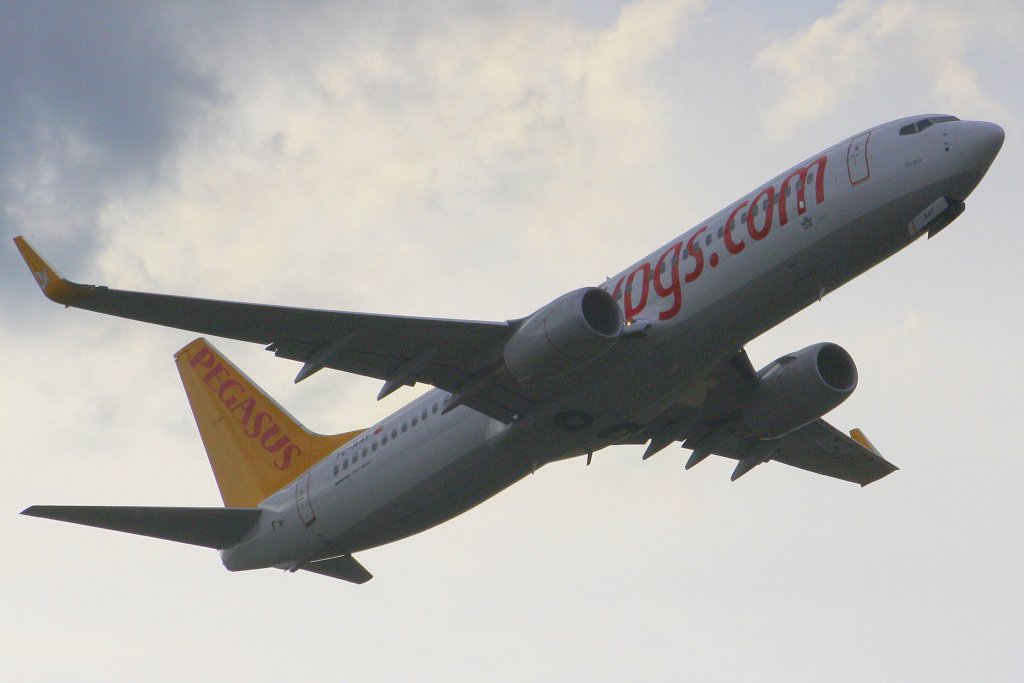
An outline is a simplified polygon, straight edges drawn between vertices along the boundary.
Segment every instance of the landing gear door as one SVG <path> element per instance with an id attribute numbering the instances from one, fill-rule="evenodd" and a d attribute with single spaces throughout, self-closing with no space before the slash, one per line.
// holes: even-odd
<path id="1" fill-rule="evenodd" d="M 867 149 L 870 135 L 870 131 L 854 137 L 851 141 L 848 150 L 848 172 L 851 185 L 856 185 L 868 179 L 870 175 L 870 171 L 867 154 Z"/>
<path id="2" fill-rule="evenodd" d="M 308 472 L 298 478 L 296 485 L 296 505 L 299 516 L 304 525 L 308 528 L 317 520 L 310 500 L 309 491 L 311 472 Z"/>

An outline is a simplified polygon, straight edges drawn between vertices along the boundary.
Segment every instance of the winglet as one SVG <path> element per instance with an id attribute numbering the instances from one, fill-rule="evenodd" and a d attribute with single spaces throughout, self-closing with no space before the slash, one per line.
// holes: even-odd
<path id="1" fill-rule="evenodd" d="M 87 296 L 96 286 L 77 284 L 64 279 L 35 251 L 23 237 L 19 236 L 14 238 L 15 243 L 31 272 L 45 296 L 55 302 L 68 306 L 72 306 Z"/>
<path id="2" fill-rule="evenodd" d="M 881 455 L 879 452 L 868 439 L 861 429 L 855 427 L 850 433 L 851 438 L 859 444 L 876 455 Z"/>

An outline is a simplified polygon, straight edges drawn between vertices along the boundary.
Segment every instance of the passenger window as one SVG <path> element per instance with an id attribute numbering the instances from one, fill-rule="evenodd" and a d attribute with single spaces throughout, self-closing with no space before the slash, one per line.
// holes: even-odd
<path id="1" fill-rule="evenodd" d="M 425 409 L 423 409 L 421 416 L 422 421 L 423 420 L 426 420 L 428 415 L 428 411 Z"/>
<path id="2" fill-rule="evenodd" d="M 365 458 L 367 457 L 368 453 L 366 446 L 364 446 L 362 450 L 362 457 Z"/>
<path id="3" fill-rule="evenodd" d="M 376 441 L 373 441 L 371 445 L 371 450 L 376 452 L 378 445 Z"/>
<path id="4" fill-rule="evenodd" d="M 349 469 L 348 468 L 349 462 L 347 458 L 343 461 L 342 466 L 342 468 L 345 470 Z"/>
<path id="5" fill-rule="evenodd" d="M 338 464 L 335 464 L 333 469 L 334 475 L 334 476 L 338 476 L 339 472 L 339 468 Z"/>
<path id="6" fill-rule="evenodd" d="M 413 416 L 411 423 L 412 427 L 415 427 L 418 423 L 418 418 L 417 416 Z"/>
<path id="7" fill-rule="evenodd" d="M 398 431 L 397 427 L 392 429 L 391 436 L 392 438 L 396 438 L 398 433 Z"/>
<path id="8" fill-rule="evenodd" d="M 706 245 L 710 245 L 712 241 L 712 235 L 709 233 L 706 237 Z"/>
<path id="9" fill-rule="evenodd" d="M 384 445 L 386 445 L 388 438 L 387 434 L 384 434 L 382 437 L 381 443 L 382 447 Z"/>
<path id="10" fill-rule="evenodd" d="M 436 403 L 434 403 L 432 407 L 432 413 L 436 414 L 438 410 L 438 404 Z"/>
<path id="11" fill-rule="evenodd" d="M 401 428 L 402 433 L 405 433 L 407 430 L 408 425 L 407 423 L 403 421 Z"/>
<path id="12" fill-rule="evenodd" d="M 719 240 L 723 237 L 724 233 L 724 227 L 719 227 L 717 232 Z"/>

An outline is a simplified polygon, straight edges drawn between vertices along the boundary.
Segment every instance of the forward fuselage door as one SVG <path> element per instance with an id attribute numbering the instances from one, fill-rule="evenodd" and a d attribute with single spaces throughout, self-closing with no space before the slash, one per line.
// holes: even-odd
<path id="1" fill-rule="evenodd" d="M 311 503 L 310 496 L 310 483 L 311 471 L 310 471 L 299 477 L 296 483 L 296 505 L 299 516 L 304 525 L 308 528 L 316 521 L 316 516 Z"/>
<path id="2" fill-rule="evenodd" d="M 870 175 L 870 171 L 867 154 L 867 150 L 870 134 L 870 130 L 852 139 L 849 145 L 847 161 L 848 161 L 848 172 L 851 185 L 855 185 L 868 179 Z"/>

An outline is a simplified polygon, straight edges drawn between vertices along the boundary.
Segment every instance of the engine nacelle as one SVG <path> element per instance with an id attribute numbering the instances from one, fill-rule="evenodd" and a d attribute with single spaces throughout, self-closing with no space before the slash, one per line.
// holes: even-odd
<path id="1" fill-rule="evenodd" d="M 503 355 L 506 368 L 520 381 L 536 381 L 553 377 L 590 362 L 606 352 L 615 342 L 621 333 L 624 321 L 622 311 L 609 293 L 599 288 L 579 289 L 563 295 L 528 317 L 505 345 Z"/>
<path id="2" fill-rule="evenodd" d="M 857 384 L 858 374 L 851 356 L 841 347 L 832 343 L 819 343 L 782 357 L 767 366 L 758 373 L 759 383 L 753 395 L 742 411 L 741 423 L 753 436 L 763 439 L 772 439 L 780 437 L 819 418 L 836 407 L 852 394 Z"/>

